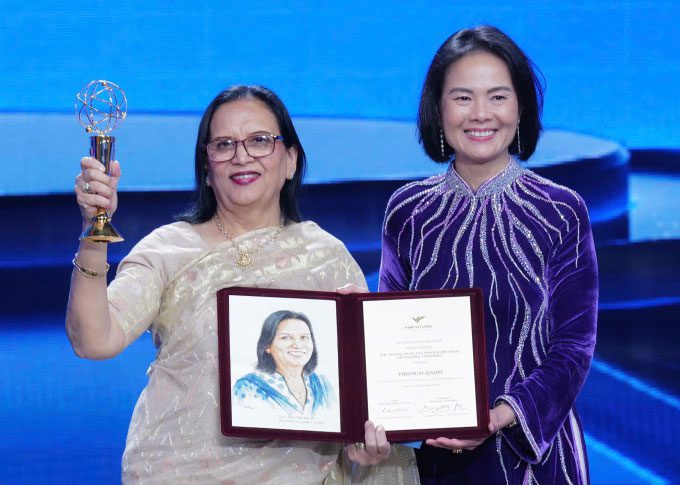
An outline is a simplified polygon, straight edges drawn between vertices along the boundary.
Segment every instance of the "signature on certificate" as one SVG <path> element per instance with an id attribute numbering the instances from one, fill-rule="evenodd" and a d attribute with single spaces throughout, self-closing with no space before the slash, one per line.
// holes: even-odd
<path id="1" fill-rule="evenodd" d="M 424 405 L 417 411 L 421 414 L 426 415 L 445 415 L 465 413 L 466 411 L 464 404 L 458 401 L 451 401 L 453 402 L 441 403 L 429 403 Z"/>
<path id="2" fill-rule="evenodd" d="M 404 414 L 408 413 L 409 409 L 407 407 L 403 408 L 399 407 L 385 407 L 380 410 L 384 414 L 393 414 L 395 413 Z"/>

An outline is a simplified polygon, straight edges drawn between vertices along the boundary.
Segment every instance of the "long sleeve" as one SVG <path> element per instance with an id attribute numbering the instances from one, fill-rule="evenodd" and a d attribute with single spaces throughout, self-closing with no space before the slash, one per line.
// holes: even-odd
<path id="1" fill-rule="evenodd" d="M 408 264 L 404 257 L 399 254 L 397 227 L 396 218 L 389 220 L 386 219 L 383 225 L 381 253 L 381 262 L 379 276 L 379 291 L 397 291 L 408 290 L 410 286 L 411 276 Z M 391 209 L 391 204 L 388 204 L 387 211 L 389 213 Z"/>
<path id="2" fill-rule="evenodd" d="M 583 436 L 573 404 L 589 371 L 595 344 L 598 287 L 596 257 L 586 206 L 578 193 L 521 167 L 516 160 L 511 159 L 506 168 L 473 191 L 451 164 L 446 174 L 407 184 L 396 191 L 388 203 L 384 226 L 380 281 L 381 291 L 480 287 L 484 298 L 487 373 L 490 405 L 505 401 L 513 408 L 519 425 L 505 429 L 456 459 L 425 447 L 421 452 L 432 460 L 432 466 L 446 468 L 447 478 L 453 483 L 474 476 L 482 483 L 523 483 L 527 480 L 543 483 L 587 483 Z"/>
<path id="3" fill-rule="evenodd" d="M 563 240 L 556 247 L 548 262 L 546 273 L 549 291 L 549 337 L 547 354 L 540 364 L 520 382 L 512 386 L 509 392 L 496 398 L 510 404 L 517 416 L 518 426 L 503 431 L 504 436 L 512 448 L 525 460 L 531 463 L 538 463 L 553 441 L 571 409 L 589 371 L 595 347 L 597 314 L 598 288 L 597 265 L 593 239 L 585 206 L 582 202 L 575 216 L 564 223 Z"/>

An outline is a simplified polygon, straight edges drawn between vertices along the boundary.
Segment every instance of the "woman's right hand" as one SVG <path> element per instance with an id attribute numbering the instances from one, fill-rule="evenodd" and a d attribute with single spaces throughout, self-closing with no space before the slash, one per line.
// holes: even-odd
<path id="1" fill-rule="evenodd" d="M 116 211 L 118 199 L 117 196 L 117 187 L 120 177 L 121 172 L 119 163 L 116 161 L 111 162 L 110 169 L 110 175 L 106 175 L 104 165 L 92 157 L 83 157 L 81 160 L 81 173 L 76 177 L 74 189 L 83 220 L 84 225 L 88 225 L 97 212 L 97 207 L 105 208 L 111 216 Z M 89 187 L 89 192 L 85 190 Z"/>
<path id="2" fill-rule="evenodd" d="M 346 445 L 345 452 L 350 460 L 363 466 L 376 465 L 389 457 L 391 452 L 391 447 L 390 443 L 387 439 L 384 427 L 380 425 L 376 427 L 370 420 L 365 422 L 365 442 Z"/>

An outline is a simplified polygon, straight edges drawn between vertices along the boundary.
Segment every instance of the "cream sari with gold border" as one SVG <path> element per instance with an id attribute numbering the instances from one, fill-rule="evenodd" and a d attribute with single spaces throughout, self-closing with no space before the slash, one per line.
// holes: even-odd
<path id="1" fill-rule="evenodd" d="M 240 286 L 331 291 L 349 282 L 365 287 L 365 280 L 360 269 L 342 243 L 312 222 L 287 225 L 274 241 L 252 255 L 253 265 L 241 271 L 235 264 L 237 253 L 229 241 L 210 249 L 189 223 L 179 222 L 158 228 L 138 243 L 122 262 L 108 292 L 112 318 L 125 330 L 128 345 L 146 330 L 151 331 L 159 352 L 147 372 L 149 380 L 137 403 L 131 421 L 122 463 L 122 474 L 124 483 L 149 483 L 296 484 L 346 483 L 405 484 L 419 483 L 413 450 L 397 445 L 392 447 L 391 457 L 380 465 L 369 467 L 352 466 L 342 454 L 342 443 L 227 438 L 220 433 L 219 408 L 216 291 L 225 287 Z M 276 228 L 264 228 L 240 236 L 237 243 L 244 248 L 255 248 Z"/>

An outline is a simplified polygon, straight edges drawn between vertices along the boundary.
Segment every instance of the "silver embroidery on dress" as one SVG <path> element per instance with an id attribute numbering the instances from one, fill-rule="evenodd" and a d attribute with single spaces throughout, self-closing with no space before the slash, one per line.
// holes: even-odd
<path id="1" fill-rule="evenodd" d="M 455 171 L 453 163 L 449 166 L 447 173 L 408 184 L 394 193 L 392 200 L 405 198 L 389 209 L 385 217 L 385 228 L 399 211 L 410 211 L 396 232 L 396 256 L 410 261 L 412 274 L 410 289 L 415 290 L 425 286 L 426 277 L 437 268 L 441 257 L 451 262 L 439 287 L 444 288 L 480 284 L 479 271 L 488 272 L 488 287 L 482 289 L 487 301 L 494 335 L 486 335 L 493 343 L 493 370 L 490 374 L 493 383 L 499 375 L 497 352 L 502 333 L 506 333 L 504 342 L 514 347 L 513 366 L 504 383 L 504 392 L 508 393 L 512 384 L 527 377 L 524 365 L 533 360 L 532 368 L 540 365 L 547 352 L 549 342 L 548 285 L 547 269 L 555 244 L 559 245 L 570 230 L 570 221 L 576 225 L 577 237 L 574 264 L 578 264 L 581 223 L 576 212 L 568 202 L 553 199 L 544 188 L 553 187 L 582 204 L 577 193 L 523 168 L 512 157 L 503 171 L 482 185 L 474 192 Z M 499 285 L 506 285 L 505 293 L 509 298 L 508 303 L 500 301 Z M 475 254 L 481 254 L 484 268 L 475 267 Z M 423 211 L 435 208 L 425 221 L 418 220 Z M 493 310 L 507 304 L 508 311 L 501 316 Z M 564 451 L 562 440 L 558 434 L 557 447 L 561 457 Z M 540 299 L 533 312 L 529 302 L 536 299 L 536 293 Z M 526 473 L 532 482 L 535 478 L 530 465 Z M 497 449 L 500 457 L 501 440 L 497 437 Z M 500 461 L 507 481 L 506 465 Z M 562 463 L 566 481 L 571 481 Z M 464 261 L 465 268 L 459 267 L 459 261 Z M 550 222 L 559 219 L 557 226 Z M 533 444 L 533 436 L 527 437 Z"/>

